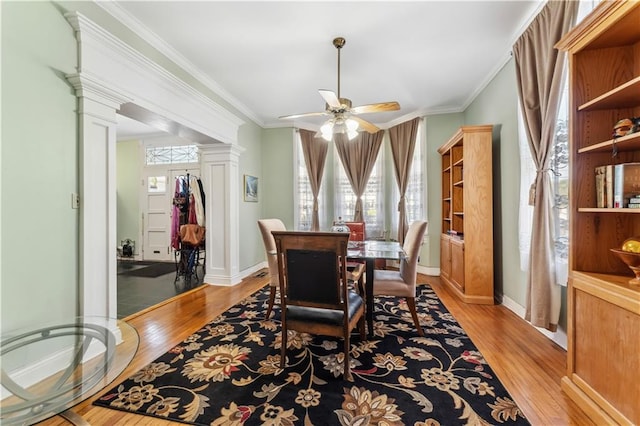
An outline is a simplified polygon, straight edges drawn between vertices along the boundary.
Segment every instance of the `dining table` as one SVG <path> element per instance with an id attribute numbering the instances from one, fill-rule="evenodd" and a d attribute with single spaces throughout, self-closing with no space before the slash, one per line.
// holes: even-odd
<path id="1" fill-rule="evenodd" d="M 365 314 L 369 337 L 373 337 L 373 322 L 374 300 L 373 288 L 375 265 L 377 259 L 399 261 L 407 257 L 399 241 L 377 240 L 367 240 L 363 241 L 350 241 L 348 244 L 348 251 L 347 256 L 350 261 L 365 260 L 365 299 L 366 305 Z"/>

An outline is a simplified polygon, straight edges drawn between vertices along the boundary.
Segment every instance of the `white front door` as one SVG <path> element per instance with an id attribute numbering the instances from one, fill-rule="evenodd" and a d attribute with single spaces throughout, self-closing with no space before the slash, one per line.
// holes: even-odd
<path id="1" fill-rule="evenodd" d="M 174 255 L 171 246 L 171 227 L 173 211 L 173 201 L 176 179 L 187 174 L 199 176 L 199 168 L 166 169 L 162 172 L 159 167 L 145 171 L 145 186 L 143 190 L 143 237 L 142 260 L 173 261 Z"/>
<path id="2" fill-rule="evenodd" d="M 145 176 L 143 194 L 144 201 L 143 208 L 143 230 L 144 238 L 142 252 L 142 256 L 143 260 L 152 260 L 165 261 L 172 260 L 170 248 L 171 201 L 173 192 L 171 181 L 167 175 L 161 175 L 157 174 Z"/>

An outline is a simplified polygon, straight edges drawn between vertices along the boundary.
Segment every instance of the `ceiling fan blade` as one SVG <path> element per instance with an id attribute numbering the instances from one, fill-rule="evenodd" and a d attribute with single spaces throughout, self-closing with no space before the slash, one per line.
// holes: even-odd
<path id="1" fill-rule="evenodd" d="M 340 108 L 341 104 L 338 98 L 334 92 L 329 90 L 323 89 L 319 89 L 320 94 L 328 105 L 333 108 Z"/>
<path id="2" fill-rule="evenodd" d="M 379 131 L 380 130 L 378 127 L 371 123 L 359 117 L 351 115 L 349 118 L 354 120 L 358 122 L 361 128 L 370 133 L 375 133 Z"/>
<path id="3" fill-rule="evenodd" d="M 293 119 L 303 117 L 318 116 L 327 115 L 329 114 L 325 111 L 321 112 L 316 112 L 302 113 L 283 116 L 280 116 L 279 119 Z"/>
<path id="4" fill-rule="evenodd" d="M 354 114 L 379 112 L 400 110 L 400 106 L 398 102 L 393 101 L 391 102 L 387 102 L 372 104 L 364 105 L 351 108 L 350 112 Z"/>

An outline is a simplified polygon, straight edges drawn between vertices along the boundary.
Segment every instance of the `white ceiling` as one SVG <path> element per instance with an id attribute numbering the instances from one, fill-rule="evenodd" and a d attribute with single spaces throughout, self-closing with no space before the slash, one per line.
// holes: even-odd
<path id="1" fill-rule="evenodd" d="M 509 59 L 512 45 L 542 6 L 542 0 L 528 1 L 336 1 L 119 1 L 98 3 L 179 65 L 186 69 L 228 102 L 263 127 L 297 126 L 316 129 L 323 117 L 296 122 L 279 120 L 279 116 L 305 112 L 323 111 L 325 105 L 317 90 L 328 89 L 337 92 L 337 51 L 331 41 L 339 35 L 347 39 L 341 54 L 341 96 L 351 99 L 354 106 L 387 101 L 399 101 L 401 111 L 367 114 L 360 116 L 384 128 L 421 115 L 463 111 Z M 118 130 L 119 140 L 124 134 L 125 128 Z"/>

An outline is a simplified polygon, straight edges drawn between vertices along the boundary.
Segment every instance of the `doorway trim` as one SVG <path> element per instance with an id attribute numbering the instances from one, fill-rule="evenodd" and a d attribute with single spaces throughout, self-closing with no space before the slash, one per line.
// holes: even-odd
<path id="1" fill-rule="evenodd" d="M 244 121 L 143 55 L 75 10 L 64 15 L 76 33 L 78 56 L 77 73 L 66 75 L 67 79 L 74 88 L 78 101 L 80 182 L 79 279 L 80 314 L 104 316 L 115 318 L 117 313 L 116 238 L 116 171 L 115 167 L 116 111 L 175 135 L 186 137 L 203 146 L 228 146 L 239 155 L 243 150 L 237 143 L 238 130 Z M 224 272 L 228 284 L 236 284 L 239 254 L 238 240 L 239 234 L 237 220 L 225 235 L 220 236 L 231 255 Z M 239 202 L 238 191 L 229 190 L 230 197 L 213 204 L 214 211 L 207 215 L 207 228 L 213 216 L 233 217 Z M 208 257 L 213 253 L 208 246 L 218 237 L 208 233 L 207 246 Z M 237 158 L 230 156 L 231 168 L 237 172 Z M 206 192 L 215 185 L 213 181 L 203 182 Z"/>

